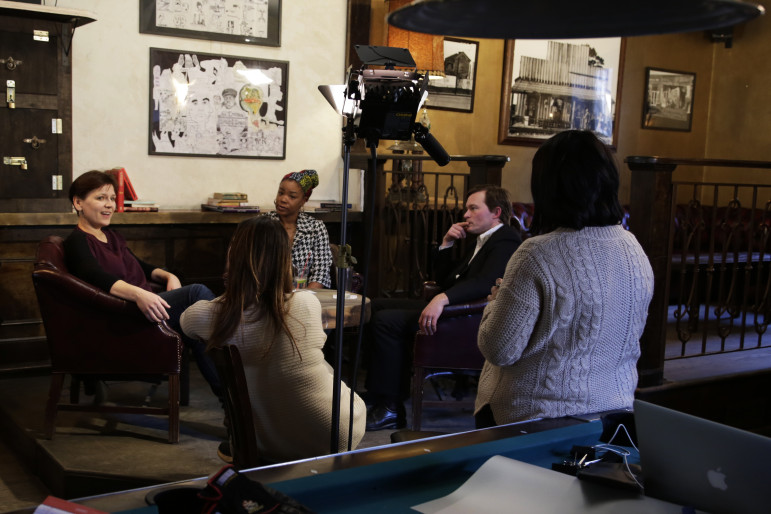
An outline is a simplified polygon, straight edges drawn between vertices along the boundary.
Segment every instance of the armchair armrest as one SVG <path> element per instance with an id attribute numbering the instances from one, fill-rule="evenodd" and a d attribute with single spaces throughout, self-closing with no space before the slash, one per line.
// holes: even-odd
<path id="1" fill-rule="evenodd" d="M 422 297 L 424 300 L 429 301 L 435 296 L 441 292 L 440 286 L 434 281 L 424 281 L 422 289 Z"/>
<path id="2" fill-rule="evenodd" d="M 487 298 L 478 300 L 445 306 L 443 311 L 439 319 L 442 320 L 448 318 L 462 316 L 467 316 L 475 314 L 481 314 L 488 303 Z"/>
<path id="3" fill-rule="evenodd" d="M 439 320 L 457 316 L 463 316 L 480 313 L 483 311 L 488 302 L 486 298 L 455 304 L 445 306 Z M 435 281 L 426 281 L 423 283 L 422 296 L 424 300 L 429 301 L 442 291 L 440 287 Z"/>
<path id="4" fill-rule="evenodd" d="M 60 292 L 62 301 L 69 301 L 110 314 L 144 318 L 141 312 L 135 303 L 127 301 L 104 291 L 72 275 L 61 273 L 54 269 L 38 264 L 33 272 L 33 282 L 37 285 L 47 286 L 46 290 Z"/>

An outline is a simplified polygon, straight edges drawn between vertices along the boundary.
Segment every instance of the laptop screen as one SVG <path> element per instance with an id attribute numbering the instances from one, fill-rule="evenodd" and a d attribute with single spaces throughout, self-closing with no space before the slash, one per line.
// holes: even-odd
<path id="1" fill-rule="evenodd" d="M 646 495 L 711 512 L 752 513 L 771 513 L 771 438 L 752 433 L 638 400 L 634 401 L 635 422 Z"/>

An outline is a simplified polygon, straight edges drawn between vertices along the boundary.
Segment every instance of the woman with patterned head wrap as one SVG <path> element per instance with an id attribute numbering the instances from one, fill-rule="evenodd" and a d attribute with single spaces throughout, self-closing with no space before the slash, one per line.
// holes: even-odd
<path id="1" fill-rule="evenodd" d="M 327 230 L 323 223 L 302 211 L 303 207 L 311 195 L 313 190 L 320 183 L 316 170 L 303 170 L 286 174 L 280 183 L 274 204 L 276 209 L 268 215 L 279 220 L 288 234 L 293 267 L 299 272 L 304 270 L 308 280 L 308 288 L 330 288 L 332 258 Z"/>

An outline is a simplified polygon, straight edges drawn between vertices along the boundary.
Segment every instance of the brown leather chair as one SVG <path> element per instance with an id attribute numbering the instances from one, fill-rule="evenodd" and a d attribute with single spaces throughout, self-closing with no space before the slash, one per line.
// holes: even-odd
<path id="1" fill-rule="evenodd" d="M 488 302 L 486 298 L 477 301 L 445 306 L 437 324 L 437 330 L 432 336 L 418 332 L 415 338 L 413 353 L 413 370 L 411 400 L 412 404 L 412 430 L 419 431 L 421 426 L 423 406 L 459 406 L 464 407 L 473 406 L 472 402 L 435 400 L 427 400 L 423 398 L 424 385 L 429 373 L 441 370 L 450 370 L 456 372 L 481 370 L 485 360 L 477 346 L 477 335 L 483 311 Z M 440 291 L 435 282 L 425 282 L 424 287 L 424 298 L 429 299 Z"/>
<path id="2" fill-rule="evenodd" d="M 254 468 L 264 463 L 259 457 L 251 404 L 249 397 L 243 365 L 238 347 L 232 345 L 227 345 L 223 347 L 210 349 L 208 353 L 214 362 L 222 382 L 226 414 L 228 418 L 230 442 L 234 466 L 238 469 Z"/>
<path id="3" fill-rule="evenodd" d="M 46 409 L 45 434 L 48 439 L 53 437 L 58 410 L 169 415 L 168 441 L 175 444 L 179 439 L 180 362 L 183 348 L 180 336 L 163 322 L 153 323 L 147 320 L 135 304 L 104 292 L 68 273 L 65 261 L 61 237 L 50 236 L 39 244 L 32 277 L 47 337 L 50 354 L 52 375 Z M 167 377 L 169 384 L 169 399 L 166 407 L 59 403 L 66 374 L 100 379 L 145 380 L 156 380 L 162 376 Z"/>

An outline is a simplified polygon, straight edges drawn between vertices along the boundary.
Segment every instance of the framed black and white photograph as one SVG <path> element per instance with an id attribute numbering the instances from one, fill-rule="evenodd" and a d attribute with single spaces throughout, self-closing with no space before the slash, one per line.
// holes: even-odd
<path id="1" fill-rule="evenodd" d="M 473 112 L 478 50 L 479 43 L 474 41 L 445 37 L 443 45 L 444 53 L 444 77 L 430 80 L 428 86 L 429 95 L 426 107 L 430 108 L 463 112 Z"/>
<path id="2" fill-rule="evenodd" d="M 140 0 L 140 32 L 188 38 L 267 46 L 280 46 L 281 8 L 281 0 Z"/>
<path id="3" fill-rule="evenodd" d="M 285 159 L 288 79 L 288 62 L 150 48 L 150 120 L 149 155 L 173 155 L 281 159 Z"/>
<path id="4" fill-rule="evenodd" d="M 595 39 L 543 40 L 505 40 L 504 64 L 499 125 L 499 144 L 505 144 L 537 146 L 553 135 L 565 130 L 576 129 L 591 130 L 606 144 L 615 147 L 617 140 L 618 112 L 617 107 L 620 103 L 625 40 L 621 38 L 601 38 Z"/>
<path id="5" fill-rule="evenodd" d="M 653 129 L 683 131 L 691 131 L 692 124 L 694 93 L 696 73 L 666 70 L 648 67 L 646 72 L 642 128 Z"/>

